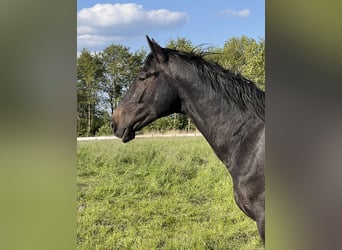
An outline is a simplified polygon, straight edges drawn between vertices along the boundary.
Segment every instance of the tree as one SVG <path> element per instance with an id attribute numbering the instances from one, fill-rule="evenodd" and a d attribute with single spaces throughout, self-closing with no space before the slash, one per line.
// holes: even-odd
<path id="1" fill-rule="evenodd" d="M 261 39 L 259 43 L 253 43 L 247 48 L 245 52 L 245 56 L 247 59 L 247 63 L 244 67 L 242 72 L 246 77 L 250 79 L 258 85 L 261 89 L 265 90 L 265 41 Z"/>
<path id="2" fill-rule="evenodd" d="M 129 86 L 133 81 L 136 76 L 138 71 L 142 66 L 142 62 L 144 57 L 146 53 L 143 51 L 139 51 L 133 54 L 129 52 L 129 48 L 121 45 L 111 45 L 105 49 L 100 55 L 101 60 L 104 66 L 104 78 L 101 84 L 101 90 L 103 93 L 103 101 L 110 109 L 111 114 L 117 106 L 123 95 L 127 90 Z"/>
<path id="3" fill-rule="evenodd" d="M 183 51 L 187 52 L 191 52 L 193 51 L 195 47 L 190 40 L 178 36 L 176 40 L 170 39 L 166 46 L 168 48 Z"/>
<path id="4" fill-rule="evenodd" d="M 77 94 L 78 104 L 77 108 L 78 114 L 78 131 L 83 135 L 89 136 L 94 133 L 94 119 L 96 110 L 95 110 L 98 99 L 98 84 L 101 80 L 103 76 L 103 65 L 99 59 L 98 55 L 92 55 L 89 50 L 83 49 L 80 55 L 77 60 Z"/>
<path id="5" fill-rule="evenodd" d="M 234 37 L 228 40 L 224 45 L 221 55 L 218 60 L 218 62 L 221 66 L 225 68 L 241 74 L 248 78 L 257 84 L 260 88 L 265 89 L 265 44 L 264 39 L 257 43 L 253 38 L 249 38 L 245 36 L 241 36 L 240 38 Z"/>

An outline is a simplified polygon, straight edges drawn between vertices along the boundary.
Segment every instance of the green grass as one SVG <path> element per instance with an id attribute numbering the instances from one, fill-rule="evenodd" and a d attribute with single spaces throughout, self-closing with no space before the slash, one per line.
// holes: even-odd
<path id="1" fill-rule="evenodd" d="M 77 239 L 78 249 L 215 249 L 263 249 L 257 233 L 255 223 L 244 215 L 234 203 L 231 179 L 225 167 L 217 158 L 202 136 L 193 138 L 169 138 L 137 139 L 125 145 L 119 140 L 106 141 L 78 142 L 77 161 L 78 176 L 77 181 L 78 196 L 77 219 Z"/>

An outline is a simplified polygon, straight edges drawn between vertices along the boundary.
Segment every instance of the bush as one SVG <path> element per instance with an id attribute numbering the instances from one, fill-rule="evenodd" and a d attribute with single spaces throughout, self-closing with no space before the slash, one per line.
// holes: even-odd
<path id="1" fill-rule="evenodd" d="M 109 125 L 110 124 L 106 124 L 102 125 L 96 133 L 96 136 L 102 136 L 109 135 L 113 135 L 113 132 Z"/>

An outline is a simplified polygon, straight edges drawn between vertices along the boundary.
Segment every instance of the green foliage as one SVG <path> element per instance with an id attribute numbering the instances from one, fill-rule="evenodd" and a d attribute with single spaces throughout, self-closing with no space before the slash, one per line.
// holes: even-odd
<path id="1" fill-rule="evenodd" d="M 173 126 L 172 120 L 169 116 L 167 117 L 163 117 L 159 119 L 158 119 L 150 124 L 146 126 L 146 127 L 143 131 L 147 132 L 150 131 L 155 132 L 164 133 L 169 130 L 171 130 Z"/>
<path id="2" fill-rule="evenodd" d="M 229 249 L 233 250 L 254 249 L 262 249 L 255 223 L 244 215 L 238 208 L 234 202 L 231 178 L 223 165 L 213 153 L 206 141 L 201 136 L 196 138 L 156 139 L 137 139 L 127 144 L 123 144 L 120 140 L 106 141 L 84 142 L 78 143 L 77 160 L 77 249 Z"/>
<path id="3" fill-rule="evenodd" d="M 99 82 L 101 82 L 103 75 L 103 65 L 101 61 L 97 55 L 92 55 L 88 50 L 84 49 L 81 53 L 77 60 L 77 110 L 78 118 L 77 116 L 78 134 L 83 131 L 85 136 L 94 135 L 94 118 L 96 110 L 96 105 L 99 101 L 99 97 L 98 93 L 99 87 Z"/>
<path id="4" fill-rule="evenodd" d="M 120 100 L 127 90 L 129 86 L 133 81 L 138 71 L 141 67 L 146 54 L 144 50 L 137 51 L 134 53 L 130 53 L 129 48 L 121 45 L 110 45 L 101 53 L 93 55 L 86 49 L 83 50 L 77 60 L 77 77 L 78 117 L 77 130 L 79 136 L 88 136 L 98 134 L 98 129 L 104 125 L 109 123 L 110 116 Z"/>
<path id="5" fill-rule="evenodd" d="M 97 133 L 96 131 L 96 136 L 101 136 L 112 135 L 113 133 L 112 129 L 111 129 L 109 124 L 108 123 L 103 125 L 98 129 Z"/>
<path id="6" fill-rule="evenodd" d="M 148 125 L 147 125 L 145 129 L 143 129 L 143 132 L 154 132 L 165 133 L 172 130 L 192 131 L 197 130 L 195 126 L 187 116 L 182 114 L 173 114 L 166 117 L 163 117 L 155 121 Z"/>
<path id="7" fill-rule="evenodd" d="M 103 100 L 110 108 L 111 114 L 117 106 L 123 95 L 127 90 L 129 86 L 134 80 L 139 70 L 141 69 L 143 61 L 147 53 L 144 50 L 133 53 L 130 52 L 128 47 L 120 45 L 111 45 L 106 48 L 100 54 L 101 61 L 103 62 L 104 68 L 104 78 L 102 83 L 101 81 L 101 89 L 104 94 Z"/>
<path id="8" fill-rule="evenodd" d="M 179 37 L 178 36 L 176 40 L 170 39 L 168 43 L 167 43 L 165 47 L 172 49 L 174 49 L 188 52 L 192 52 L 195 46 L 193 45 L 191 41 L 185 38 Z"/>
<path id="9" fill-rule="evenodd" d="M 240 38 L 233 37 L 226 42 L 221 52 L 222 53 L 218 60 L 218 63 L 225 68 L 240 73 L 254 82 L 262 89 L 265 89 L 265 41 L 263 40 L 257 42 L 253 39 L 245 36 L 241 36 Z"/>
<path id="10" fill-rule="evenodd" d="M 97 116 L 95 130 L 96 131 L 95 134 L 97 136 L 112 135 L 113 133 L 113 132 L 110 126 L 110 117 L 107 111 L 102 110 L 97 113 Z"/>

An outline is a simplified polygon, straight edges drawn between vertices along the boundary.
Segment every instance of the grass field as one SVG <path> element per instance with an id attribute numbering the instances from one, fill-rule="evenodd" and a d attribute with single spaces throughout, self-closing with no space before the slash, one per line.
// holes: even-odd
<path id="1" fill-rule="evenodd" d="M 137 139 L 125 145 L 120 140 L 84 142 L 78 142 L 77 161 L 78 174 L 77 179 L 78 198 L 77 215 L 77 249 L 199 249 L 263 249 L 257 233 L 255 223 L 244 215 L 235 204 L 233 198 L 231 179 L 225 167 L 216 157 L 203 137 L 194 137 L 190 138 L 169 138 Z"/>

